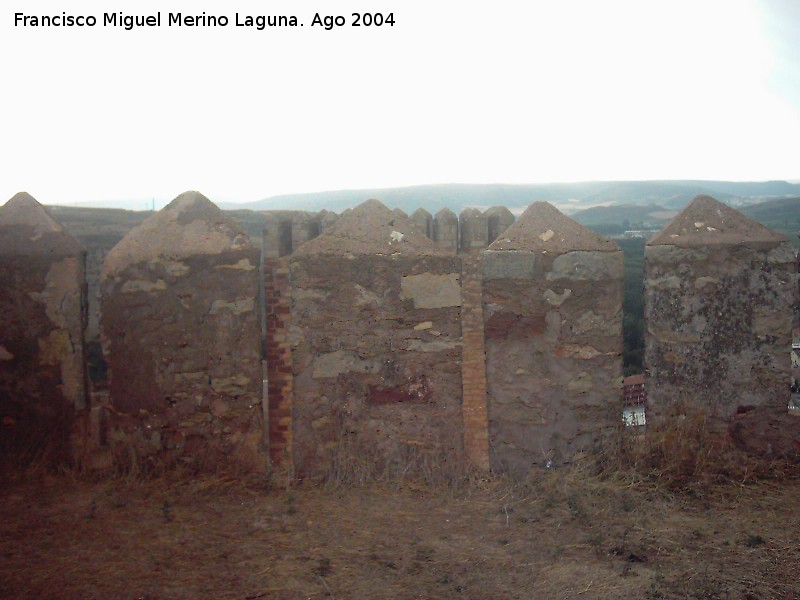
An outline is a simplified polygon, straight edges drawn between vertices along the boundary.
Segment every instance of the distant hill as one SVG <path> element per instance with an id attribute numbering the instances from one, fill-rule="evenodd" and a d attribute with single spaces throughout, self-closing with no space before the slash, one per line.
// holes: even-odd
<path id="1" fill-rule="evenodd" d="M 797 237 L 800 232 L 800 197 L 794 197 L 767 201 L 744 207 L 740 209 L 744 214 L 770 228 L 788 236 L 794 245 L 797 241 Z"/>
<path id="2" fill-rule="evenodd" d="M 640 206 L 627 204 L 625 205 L 599 206 L 579 211 L 571 215 L 576 221 L 604 235 L 614 235 L 629 229 L 661 229 L 679 212 L 674 209 L 670 210 L 658 205 L 650 205 Z M 737 207 L 744 214 L 768 227 L 785 235 L 796 245 L 797 237 L 800 232 L 800 196 L 766 201 Z"/>
<path id="3" fill-rule="evenodd" d="M 256 202 L 241 204 L 223 204 L 222 208 L 242 208 L 256 210 L 300 210 L 317 211 L 325 209 L 337 212 L 350 208 L 368 199 L 377 198 L 391 208 L 400 208 L 409 214 L 421 206 L 433 214 L 445 207 L 457 212 L 469 206 L 488 208 L 497 205 L 523 208 L 537 200 L 557 201 L 571 197 L 568 190 L 563 189 L 564 184 L 544 185 L 472 184 L 441 184 L 403 187 L 332 191 L 275 196 Z"/>
<path id="4" fill-rule="evenodd" d="M 679 210 L 697 195 L 707 194 L 731 205 L 739 207 L 765 200 L 800 195 L 800 185 L 781 181 L 759 182 L 741 182 L 686 180 L 670 181 L 637 181 L 531 184 L 452 184 L 426 185 L 392 188 L 330 191 L 276 196 L 255 202 L 242 204 L 220 203 L 221 208 L 232 209 L 275 210 L 283 209 L 316 211 L 324 209 L 338 212 L 371 198 L 377 198 L 392 208 L 400 208 L 409 214 L 421 206 L 433 213 L 446 207 L 457 212 L 468 206 L 483 208 L 502 204 L 517 213 L 536 200 L 549 201 L 568 213 L 601 205 L 656 205 L 668 210 Z"/>
<path id="5" fill-rule="evenodd" d="M 625 229 L 660 228 L 670 221 L 677 214 L 678 210 L 670 210 L 658 205 L 651 204 L 640 206 L 628 204 L 608 206 L 600 206 L 582 210 L 570 215 L 573 219 L 586 226 L 593 226 L 607 224 L 622 225 L 626 223 Z"/>
<path id="6" fill-rule="evenodd" d="M 518 185 L 498 184 L 456 184 L 426 185 L 396 188 L 348 190 L 277 196 L 252 203 L 219 203 L 220 207 L 237 213 L 232 215 L 257 240 L 261 216 L 247 210 L 297 210 L 318 211 L 324 209 L 339 212 L 371 198 L 378 198 L 391 208 L 400 208 L 409 214 L 421 206 L 434 214 L 446 206 L 457 213 L 469 206 L 485 209 L 500 204 L 519 214 L 531 203 L 538 200 L 549 201 L 581 223 L 605 235 L 613 235 L 628 229 L 651 228 L 660 229 L 697 194 L 708 194 L 735 207 L 759 222 L 790 237 L 795 244 L 800 230 L 800 185 L 781 181 L 751 183 L 715 181 L 635 181 L 631 182 L 597 182 Z M 120 235 L 120 231 L 127 231 L 143 213 L 105 209 L 95 210 L 81 204 L 77 206 L 51 208 L 60 219 L 86 222 L 95 219 L 87 236 Z"/>

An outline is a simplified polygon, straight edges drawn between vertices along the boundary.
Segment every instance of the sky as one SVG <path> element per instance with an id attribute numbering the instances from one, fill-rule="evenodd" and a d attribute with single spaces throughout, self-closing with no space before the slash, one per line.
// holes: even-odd
<path id="1" fill-rule="evenodd" d="M 279 194 L 439 183 L 528 183 L 595 180 L 716 179 L 743 181 L 800 178 L 800 3 L 795 0 L 566 0 L 424 1 L 309 0 L 275 1 L 137 0 L 19 0 L 0 7 L 0 203 L 24 189 L 45 204 L 130 201 L 130 209 L 164 204 L 185 190 L 196 189 L 217 202 L 249 202 Z M 16 12 L 26 15 L 94 15 L 96 27 L 15 27 Z M 162 15 L 161 27 L 124 28 L 102 25 L 104 11 L 135 15 Z M 169 27 L 168 13 L 227 15 L 228 27 Z M 295 15 L 303 27 L 235 27 L 236 13 L 243 22 L 247 15 Z M 394 26 L 351 27 L 354 12 L 393 14 Z M 346 25 L 329 30 L 312 24 L 315 14 L 344 16 Z"/>

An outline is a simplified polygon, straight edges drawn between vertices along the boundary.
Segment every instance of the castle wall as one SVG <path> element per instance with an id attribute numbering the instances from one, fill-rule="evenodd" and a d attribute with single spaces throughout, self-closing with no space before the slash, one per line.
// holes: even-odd
<path id="1" fill-rule="evenodd" d="M 795 257 L 788 243 L 747 246 L 736 244 L 684 247 L 669 245 L 647 246 L 645 256 L 645 316 L 647 329 L 645 359 L 649 375 L 650 415 L 655 418 L 683 405 L 706 410 L 714 416 L 729 420 L 741 407 L 760 406 L 785 414 L 790 398 L 790 361 L 792 310 L 796 288 Z"/>
<path id="2" fill-rule="evenodd" d="M 481 255 L 462 256 L 461 295 L 462 301 L 461 320 L 463 343 L 461 366 L 463 386 L 462 414 L 464 431 L 464 445 L 466 457 L 471 465 L 479 469 L 488 470 L 490 466 L 486 358 L 484 331 L 482 280 L 483 261 Z"/>
<path id="3" fill-rule="evenodd" d="M 459 243 L 459 219 L 451 210 L 444 208 L 437 213 L 433 220 L 433 240 L 438 248 L 444 251 L 455 253 L 458 251 Z"/>
<path id="4" fill-rule="evenodd" d="M 583 451 L 593 449 L 620 425 L 622 380 L 622 305 L 624 268 L 622 252 L 615 244 L 573 221 L 545 202 L 535 203 L 483 253 L 483 303 L 491 465 L 496 469 L 524 475 L 533 465 L 548 466 L 570 463 Z"/>
<path id="5" fill-rule="evenodd" d="M 790 356 L 793 308 L 796 301 L 796 258 L 786 238 L 749 219 L 737 211 L 708 196 L 698 196 L 661 231 L 648 242 L 645 252 L 645 308 L 646 334 L 645 363 L 649 377 L 650 419 L 701 411 L 728 424 L 737 413 L 745 413 L 756 408 L 766 421 L 786 411 L 790 400 Z"/>
<path id="6" fill-rule="evenodd" d="M 433 217 L 429 212 L 421 208 L 419 208 L 410 215 L 410 220 L 424 235 L 430 239 L 434 239 L 433 226 Z"/>
<path id="7" fill-rule="evenodd" d="M 487 245 L 493 242 L 515 222 L 515 218 L 508 208 L 501 206 L 493 206 L 484 213 L 488 222 L 488 241 Z"/>
<path id="8" fill-rule="evenodd" d="M 291 259 L 294 394 L 293 417 L 295 465 L 302 473 L 320 465 L 335 464 L 335 458 L 344 446 L 362 451 L 365 460 L 377 469 L 390 468 L 416 454 L 461 456 L 461 345 L 459 265 L 455 257 L 438 256 L 422 257 L 364 255 L 355 257 L 312 255 Z"/>
<path id="9" fill-rule="evenodd" d="M 492 467 L 499 470 L 524 473 L 533 465 L 547 466 L 571 462 L 579 452 L 593 447 L 618 426 L 621 414 L 622 290 L 622 252 L 568 252 L 559 256 L 530 252 L 507 252 L 487 250 L 484 256 L 483 298 L 484 302 L 487 389 L 491 401 L 489 413 Z"/>
<path id="10" fill-rule="evenodd" d="M 106 246 L 122 225 L 97 229 L 74 225 L 86 236 L 98 235 L 92 260 L 103 258 L 101 341 L 110 371 L 110 405 L 102 410 L 100 443 L 129 449 L 154 462 L 183 462 L 200 467 L 237 466 L 262 470 L 267 461 L 301 475 L 357 467 L 373 471 L 445 461 L 523 474 L 533 467 L 570 463 L 620 425 L 622 360 L 622 254 L 614 244 L 582 227 L 545 203 L 535 203 L 516 223 L 508 209 L 441 211 L 433 218 L 421 208 L 409 218 L 372 200 L 344 213 L 287 211 L 237 214 L 248 230 L 263 231 L 263 254 L 234 223 L 198 193 L 187 193 L 128 233 L 110 252 Z M 789 402 L 791 323 L 797 292 L 797 261 L 787 241 L 710 198 L 699 198 L 647 245 L 645 261 L 646 353 L 650 420 L 698 407 L 720 418 L 745 444 L 771 453 L 779 443 L 742 432 L 773 427 Z M 87 408 L 84 335 L 97 327 L 86 323 L 86 280 L 97 281 L 98 264 L 84 273 L 85 250 L 42 211 L 29 223 L 0 224 L 0 408 L 7 423 L 43 423 Z M 262 357 L 268 378 L 263 388 Z"/>
<path id="11" fill-rule="evenodd" d="M 269 457 L 273 465 L 292 465 L 292 422 L 293 388 L 292 353 L 290 336 L 291 322 L 291 288 L 288 259 L 264 258 L 265 311 L 266 319 L 266 338 L 265 345 L 266 353 Z"/>
<path id="12" fill-rule="evenodd" d="M 0 210 L 0 415 L 4 420 L 0 446 L 5 454 L 35 449 L 37 444 L 48 445 L 65 451 L 76 411 L 87 409 L 84 334 L 86 324 L 85 251 L 75 239 L 62 231 L 33 198 L 21 193 Z"/>
<path id="13" fill-rule="evenodd" d="M 485 248 L 489 245 L 489 220 L 488 216 L 477 209 L 473 208 L 467 208 L 462 211 L 459 217 L 458 227 L 459 247 L 459 252 L 463 254 L 473 254 L 477 253 Z"/>
<path id="14" fill-rule="evenodd" d="M 101 329 L 110 375 L 110 397 L 115 419 L 110 435 L 134 444 L 141 455 L 157 460 L 176 460 L 204 469 L 221 465 L 251 467 L 266 464 L 263 441 L 259 252 L 208 200 L 195 193 L 186 193 L 127 235 L 107 257 L 102 284 Z"/>
<path id="15" fill-rule="evenodd" d="M 252 248 L 211 255 L 188 256 L 181 260 L 165 260 L 134 264 L 102 283 L 102 327 L 105 350 L 110 373 L 110 396 L 115 410 L 132 418 L 130 425 L 141 436 L 142 452 L 148 454 L 167 453 L 190 462 L 217 461 L 226 456 L 247 463 L 256 461 L 261 437 L 261 370 L 260 329 L 257 306 L 259 252 Z"/>

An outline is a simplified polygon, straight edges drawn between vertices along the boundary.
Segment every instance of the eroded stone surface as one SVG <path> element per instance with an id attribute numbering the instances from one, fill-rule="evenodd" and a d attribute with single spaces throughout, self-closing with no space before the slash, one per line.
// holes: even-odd
<path id="1" fill-rule="evenodd" d="M 429 273 L 420 273 L 422 274 L 404 276 L 401 281 L 401 297 L 412 300 L 415 308 L 424 309 L 430 309 L 461 306 L 461 293 L 458 273 L 437 274 Z"/>
<path id="2" fill-rule="evenodd" d="M 552 267 L 546 276 L 547 280 L 554 281 L 562 279 L 571 280 L 578 280 L 601 281 L 609 279 L 621 279 L 624 274 L 623 257 L 621 252 L 599 252 L 577 251 L 563 254 L 557 257 L 553 262 Z"/>
<path id="3" fill-rule="evenodd" d="M 343 212 L 340 218 L 320 235 L 299 247 L 295 254 L 304 256 L 315 255 L 357 256 L 378 254 L 393 255 L 431 255 L 440 254 L 433 243 L 407 218 L 392 211 L 377 200 L 368 200 L 352 210 Z"/>
<path id="4" fill-rule="evenodd" d="M 422 208 L 419 208 L 410 215 L 409 220 L 427 237 L 432 240 L 433 238 L 433 217 L 428 211 Z"/>
<path id="5" fill-rule="evenodd" d="M 792 308 L 797 291 L 795 258 L 788 241 L 713 199 L 700 196 L 647 245 L 645 255 L 645 313 L 647 330 L 645 360 L 650 376 L 649 386 L 650 415 L 662 417 L 674 410 L 702 410 L 722 419 L 731 419 L 740 407 L 761 406 L 776 413 L 785 412 L 789 399 Z"/>
<path id="6" fill-rule="evenodd" d="M 116 275 L 128 266 L 152 260 L 173 260 L 203 254 L 216 254 L 225 251 L 252 247 L 248 237 L 241 229 L 204 196 L 198 192 L 191 191 L 180 195 L 164 208 L 147 219 L 123 238 L 108 254 L 104 262 L 103 277 Z"/>
<path id="7" fill-rule="evenodd" d="M 74 413 L 87 407 L 84 336 L 86 304 L 84 262 L 85 251 L 80 243 L 62 229 L 37 201 L 25 193 L 19 193 L 0 208 L 0 380 L 0 414 L 8 419 L 13 431 L 5 440 L 38 445 L 32 448 L 3 446 L 3 452 L 36 451 L 42 443 L 53 443 L 57 452 L 69 452 L 67 440 L 71 431 Z"/>
<path id="8" fill-rule="evenodd" d="M 458 235 L 459 223 L 458 218 L 454 212 L 446 208 L 442 208 L 435 216 L 433 222 L 433 239 L 437 247 L 447 252 L 456 252 L 458 248 Z"/>
<path id="9" fill-rule="evenodd" d="M 265 463 L 261 399 L 260 320 L 256 301 L 259 295 L 258 248 L 209 201 L 197 193 L 184 194 L 128 234 L 109 255 L 102 282 L 102 336 L 109 367 L 111 402 L 116 413 L 126 417 L 117 434 L 125 438 L 149 436 L 148 432 L 159 431 L 159 439 L 150 441 L 151 460 L 182 460 L 203 469 L 238 465 L 259 470 Z"/>
<path id="10" fill-rule="evenodd" d="M 483 254 L 483 276 L 484 280 L 500 279 L 532 279 L 535 273 L 536 253 L 521 250 L 517 251 L 496 251 L 488 248 Z"/>
<path id="11" fill-rule="evenodd" d="M 491 244 L 490 249 L 498 251 L 521 251 L 548 252 L 560 254 L 577 251 L 613 252 L 620 251 L 616 244 L 583 226 L 563 214 L 547 202 L 536 202 L 528 207 L 518 220 L 506 230 Z"/>
<path id="12" fill-rule="evenodd" d="M 488 220 L 489 235 L 488 242 L 490 245 L 494 241 L 514 223 L 515 218 L 509 209 L 503 206 L 493 206 L 484 213 Z"/>
<path id="13" fill-rule="evenodd" d="M 785 237 L 746 217 L 741 213 L 709 196 L 698 196 L 685 208 L 660 232 L 647 243 L 651 246 L 667 245 L 688 248 L 704 247 L 720 245 L 733 245 L 745 243 L 753 245 L 766 244 L 774 247 L 781 242 L 788 241 Z"/>
<path id="14" fill-rule="evenodd" d="M 459 217 L 459 252 L 464 253 L 474 253 L 487 247 L 489 243 L 489 218 L 476 208 L 466 208 L 461 213 Z"/>
<path id="15" fill-rule="evenodd" d="M 372 468 L 398 464 L 405 457 L 445 452 L 459 461 L 462 451 L 461 384 L 460 358 L 461 348 L 459 266 L 455 257 L 384 254 L 346 256 L 310 253 L 304 250 L 290 260 L 292 292 L 291 320 L 292 394 L 292 454 L 297 472 L 310 474 L 329 467 L 343 446 L 355 453 Z"/>
<path id="16" fill-rule="evenodd" d="M 533 466 L 569 463 L 582 451 L 597 445 L 619 424 L 622 369 L 622 254 L 614 245 L 577 225 L 545 203 L 536 203 L 485 252 L 483 289 L 487 380 L 492 466 L 523 475 Z"/>

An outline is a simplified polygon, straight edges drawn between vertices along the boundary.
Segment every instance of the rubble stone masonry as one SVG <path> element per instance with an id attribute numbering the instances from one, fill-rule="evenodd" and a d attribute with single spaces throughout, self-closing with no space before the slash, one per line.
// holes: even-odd
<path id="1" fill-rule="evenodd" d="M 294 384 L 293 417 L 293 455 L 299 473 L 332 466 L 345 449 L 357 449 L 362 461 L 377 469 L 388 468 L 416 456 L 425 461 L 439 455 L 462 460 L 461 374 L 460 267 L 457 257 L 442 252 L 409 221 L 376 201 L 369 201 L 342 216 L 329 230 L 301 247 L 291 258 L 292 310 L 291 318 Z"/>
<path id="2" fill-rule="evenodd" d="M 292 410 L 293 388 L 292 353 L 289 335 L 291 327 L 291 290 L 288 259 L 264 258 L 266 333 L 266 347 L 268 418 L 268 438 L 270 459 L 273 465 L 292 466 Z"/>
<path id="3" fill-rule="evenodd" d="M 71 431 L 75 412 L 87 408 L 84 333 L 86 323 L 85 248 L 61 227 L 36 200 L 26 193 L 19 193 L 0 208 L 0 416 L 3 420 L 0 432 L 0 449 L 7 453 L 24 450 L 26 444 L 54 444 L 64 449 Z"/>
<path id="4" fill-rule="evenodd" d="M 490 245 L 483 255 L 483 296 L 491 465 L 495 469 L 524 475 L 533 465 L 548 466 L 572 462 L 579 453 L 597 445 L 620 424 L 621 412 L 623 255 L 616 245 L 569 219 L 546 202 L 533 203 L 517 221 Z"/>
<path id="5" fill-rule="evenodd" d="M 181 461 L 201 467 L 238 464 L 248 468 L 266 464 L 262 418 L 261 331 L 259 313 L 259 252 L 244 233 L 203 195 L 188 191 L 126 235 L 106 258 L 102 279 L 101 330 L 110 373 L 110 396 L 118 433 L 135 442 L 139 454 Z"/>
<path id="6" fill-rule="evenodd" d="M 533 203 L 517 221 L 507 208 L 440 210 L 434 217 L 422 208 L 407 216 L 373 199 L 344 212 L 236 211 L 225 214 L 198 192 L 186 192 L 158 213 L 105 212 L 96 227 L 88 218 L 92 209 L 61 208 L 51 214 L 25 193 L 0 206 L 0 413 L 3 450 L 39 432 L 39 444 L 52 437 L 66 448 L 92 398 L 91 440 L 100 456 L 125 454 L 158 466 L 179 463 L 212 470 L 238 468 L 263 472 L 270 464 L 292 475 L 341 475 L 347 470 L 378 475 L 465 465 L 525 475 L 530 469 L 572 463 L 621 426 L 623 262 L 620 248 L 542 202 Z M 788 456 L 775 434 L 788 416 L 792 311 L 797 295 L 797 262 L 787 240 L 710 197 L 698 197 L 649 243 L 644 254 L 648 423 L 698 408 L 719 419 L 744 446 L 765 454 Z M 86 281 L 101 292 L 100 315 L 87 320 Z M 87 335 L 93 388 L 87 394 Z M 61 215 L 74 237 L 51 217 Z"/>
<path id="7" fill-rule="evenodd" d="M 790 360 L 792 312 L 796 291 L 796 259 L 787 239 L 708 196 L 696 197 L 664 230 L 647 243 L 645 257 L 645 318 L 647 327 L 645 361 L 648 372 L 649 410 L 648 420 L 668 414 L 672 410 L 700 409 L 725 420 L 740 412 L 758 406 L 774 412 L 785 413 L 790 399 Z"/>
<path id="8" fill-rule="evenodd" d="M 462 256 L 462 276 L 461 280 L 462 304 L 462 312 L 461 319 L 463 342 L 462 362 L 464 445 L 467 458 L 474 467 L 487 471 L 490 467 L 489 454 L 489 438 L 486 368 L 486 356 L 484 338 L 483 302 L 482 287 L 482 255 Z"/>

